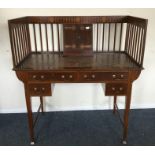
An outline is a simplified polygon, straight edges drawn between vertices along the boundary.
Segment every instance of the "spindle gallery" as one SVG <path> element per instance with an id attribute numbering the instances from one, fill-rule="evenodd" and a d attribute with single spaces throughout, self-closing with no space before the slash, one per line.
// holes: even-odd
<path id="1" fill-rule="evenodd" d="M 35 140 L 35 136 L 34 129 L 37 117 L 33 120 L 33 113 L 31 103 L 31 97 L 36 96 L 40 98 L 40 105 L 37 112 L 44 112 L 43 104 L 43 96 L 52 96 L 53 86 L 56 83 L 102 83 L 104 92 L 103 95 L 109 96 L 113 96 L 114 100 L 113 105 L 113 113 L 120 113 L 117 104 L 117 96 L 125 96 L 125 101 L 124 118 L 120 117 L 123 128 L 122 140 L 123 144 L 127 144 L 128 123 L 128 119 L 130 107 L 132 86 L 133 81 L 137 79 L 143 69 L 143 62 L 144 56 L 147 25 L 147 19 L 129 16 L 48 16 L 44 17 L 35 16 L 31 17 L 25 17 L 14 19 L 8 21 L 13 62 L 13 70 L 16 72 L 18 79 L 22 81 L 24 85 L 28 117 L 30 137 L 31 144 L 34 144 Z"/>

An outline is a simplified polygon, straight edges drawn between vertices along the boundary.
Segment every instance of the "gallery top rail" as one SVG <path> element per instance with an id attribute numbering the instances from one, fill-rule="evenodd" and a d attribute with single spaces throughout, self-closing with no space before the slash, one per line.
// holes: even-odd
<path id="1" fill-rule="evenodd" d="M 17 24 L 36 23 L 50 23 L 67 24 L 85 24 L 102 23 L 132 23 L 138 26 L 145 27 L 147 24 L 147 19 L 140 18 L 131 16 L 26 16 L 28 17 L 23 17 L 9 20 L 9 23 L 12 24 Z"/>

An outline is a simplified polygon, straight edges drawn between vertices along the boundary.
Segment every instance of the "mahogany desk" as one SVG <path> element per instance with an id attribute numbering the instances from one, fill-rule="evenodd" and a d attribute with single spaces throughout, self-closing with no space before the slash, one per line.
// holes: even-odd
<path id="1" fill-rule="evenodd" d="M 113 112 L 118 112 L 117 108 L 117 96 L 126 96 L 124 115 L 122 122 L 123 128 L 123 143 L 126 144 L 128 127 L 128 119 L 130 107 L 132 85 L 133 81 L 137 79 L 143 68 L 143 61 L 145 44 L 147 21 L 148 20 L 135 17 L 127 16 L 101 16 L 97 17 L 93 16 L 61 17 L 54 17 L 26 17 L 10 20 L 9 21 L 9 27 L 10 37 L 13 59 L 14 70 L 16 71 L 17 76 L 24 84 L 27 109 L 31 144 L 33 144 L 35 140 L 34 131 L 34 127 L 37 120 L 33 121 L 33 114 L 31 104 L 31 97 L 36 96 L 40 97 L 40 101 L 41 103 L 38 110 L 43 112 L 43 96 L 51 96 L 52 94 L 51 84 L 60 83 L 105 83 L 105 96 L 114 96 L 114 108 Z"/>

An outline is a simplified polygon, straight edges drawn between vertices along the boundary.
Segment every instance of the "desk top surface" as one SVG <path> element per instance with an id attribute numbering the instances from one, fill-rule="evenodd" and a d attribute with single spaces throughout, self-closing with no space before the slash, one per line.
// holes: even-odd
<path id="1" fill-rule="evenodd" d="M 36 71 L 40 71 L 67 70 L 89 70 L 102 71 L 127 70 L 125 71 L 132 70 L 141 70 L 142 68 L 137 65 L 133 60 L 131 60 L 129 56 L 123 52 L 97 52 L 92 56 L 87 56 L 72 57 L 74 56 L 65 57 L 61 54 L 55 53 L 46 53 L 42 52 L 39 53 L 31 52 L 31 54 L 15 68 L 15 70 Z"/>

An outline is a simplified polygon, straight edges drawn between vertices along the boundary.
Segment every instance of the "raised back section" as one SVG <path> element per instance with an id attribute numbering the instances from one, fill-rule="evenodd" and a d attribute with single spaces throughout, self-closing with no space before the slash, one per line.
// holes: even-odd
<path id="1" fill-rule="evenodd" d="M 147 28 L 147 21 L 148 20 L 144 19 L 133 17 L 128 16 L 127 19 L 128 22 L 127 23 L 126 41 L 125 44 L 125 50 L 130 57 L 140 66 L 142 67 L 143 63 L 143 62 L 145 47 L 146 34 Z"/>
<path id="2" fill-rule="evenodd" d="M 55 16 L 57 17 L 50 16 L 46 17 L 45 16 L 41 17 L 26 17 L 10 20 L 9 21 L 9 28 L 11 44 L 13 56 L 14 67 L 19 64 L 32 52 L 41 52 L 62 53 L 64 50 L 64 35 L 63 28 L 64 24 L 69 24 L 73 25 L 80 24 L 85 25 L 92 24 L 92 51 L 95 52 L 126 52 L 138 65 L 142 67 L 144 52 L 146 34 L 147 20 L 145 19 L 138 18 L 127 16 L 66 16 L 68 17 L 62 16 Z"/>
<path id="3" fill-rule="evenodd" d="M 12 54 L 13 61 L 14 67 L 16 66 L 25 58 L 30 54 L 31 50 L 30 38 L 29 33 L 28 24 L 24 23 L 22 24 L 9 24 L 9 31 L 11 44 Z"/>

